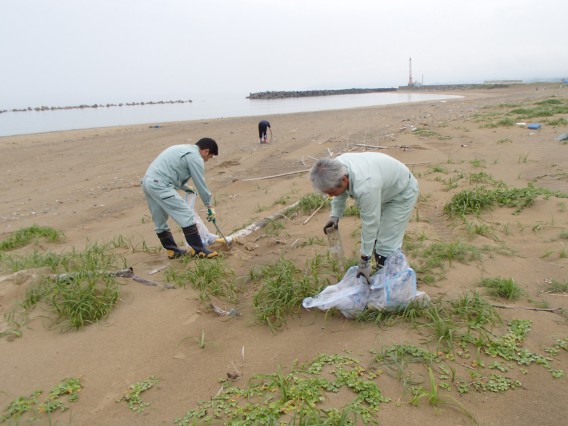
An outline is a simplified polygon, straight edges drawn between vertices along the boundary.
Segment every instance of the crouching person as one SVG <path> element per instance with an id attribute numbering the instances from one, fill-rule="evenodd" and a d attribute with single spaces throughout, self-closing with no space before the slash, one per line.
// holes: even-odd
<path id="1" fill-rule="evenodd" d="M 195 145 L 187 144 L 170 146 L 158 155 L 148 168 L 142 182 L 142 187 L 155 227 L 155 231 L 162 245 L 166 250 L 170 259 L 174 259 L 186 255 L 204 258 L 214 258 L 219 254 L 215 251 L 211 251 L 204 247 L 195 222 L 194 212 L 178 192 L 179 188 L 189 193 L 194 191 L 187 183 L 191 179 L 201 199 L 208 210 L 207 221 L 216 221 L 210 193 L 205 182 L 205 162 L 214 156 L 218 156 L 218 145 L 212 138 L 202 138 Z M 170 217 L 181 227 L 186 240 L 189 246 L 188 250 L 178 248 L 167 222 Z"/>
<path id="2" fill-rule="evenodd" d="M 345 153 L 333 159 L 321 159 L 314 164 L 310 172 L 310 179 L 315 189 L 333 197 L 331 204 L 331 215 L 324 227 L 324 234 L 333 228 L 337 229 L 339 220 L 343 215 L 348 196 L 355 200 L 360 211 L 361 227 L 361 257 L 358 269 L 358 276 L 364 275 L 369 283 L 371 272 L 370 257 L 375 256 L 377 269 L 382 268 L 387 257 L 402 248 L 403 238 L 411 215 L 418 197 L 418 183 L 406 165 L 394 158 L 382 153 Z"/>

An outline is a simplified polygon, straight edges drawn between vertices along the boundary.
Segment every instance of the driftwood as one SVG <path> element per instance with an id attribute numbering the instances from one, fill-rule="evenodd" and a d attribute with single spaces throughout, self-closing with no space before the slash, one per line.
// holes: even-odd
<path id="1" fill-rule="evenodd" d="M 368 148 L 379 149 L 388 149 L 391 147 L 385 146 L 370 145 L 364 144 L 355 144 L 355 146 Z"/>
<path id="2" fill-rule="evenodd" d="M 285 176 L 302 173 L 308 172 L 310 170 L 308 169 L 306 170 L 304 170 L 291 172 L 275 175 L 268 176 L 256 178 L 242 179 L 242 181 L 252 181 L 259 180 L 268 179 Z"/>
<path id="3" fill-rule="evenodd" d="M 101 272 L 101 273 L 111 277 L 117 277 L 130 278 L 139 283 L 150 286 L 161 286 L 161 284 L 136 276 L 133 271 L 132 267 L 126 269 L 110 272 Z M 80 273 L 68 273 L 64 274 L 60 274 L 52 275 L 51 278 L 62 281 L 72 281 L 82 274 Z M 164 288 L 175 288 L 172 286 L 168 285 Z"/>
<path id="4" fill-rule="evenodd" d="M 228 238 L 241 238 L 250 234 L 264 227 L 270 223 L 270 222 L 280 218 L 285 217 L 286 212 L 292 209 L 297 206 L 300 202 L 299 201 L 274 214 L 252 224 L 228 236 Z"/>
<path id="5" fill-rule="evenodd" d="M 549 312 L 553 313 L 557 311 L 562 310 L 562 308 L 555 308 L 551 309 L 547 308 L 540 308 L 524 307 L 512 306 L 500 305 L 492 304 L 490 305 L 496 308 L 507 309 L 518 309 L 536 311 L 540 311 Z"/>

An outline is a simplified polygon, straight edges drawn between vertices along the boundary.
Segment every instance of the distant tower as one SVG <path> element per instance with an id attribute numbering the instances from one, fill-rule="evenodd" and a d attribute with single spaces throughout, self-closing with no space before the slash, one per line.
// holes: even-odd
<path id="1" fill-rule="evenodd" d="M 413 88 L 414 84 L 412 76 L 412 61 L 410 57 L 409 59 L 409 75 L 408 86 Z"/>

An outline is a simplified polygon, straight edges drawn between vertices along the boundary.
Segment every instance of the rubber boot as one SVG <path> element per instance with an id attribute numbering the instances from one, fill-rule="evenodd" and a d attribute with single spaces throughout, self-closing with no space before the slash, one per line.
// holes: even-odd
<path id="1" fill-rule="evenodd" d="M 202 258 L 206 258 L 210 259 L 218 256 L 218 253 L 215 251 L 211 251 L 204 247 L 196 225 L 194 224 L 189 226 L 182 229 L 185 236 L 186 240 L 189 245 L 195 252 L 195 256 Z"/>
<path id="2" fill-rule="evenodd" d="M 386 261 L 387 257 L 379 255 L 379 254 L 375 252 L 374 255 L 375 258 L 377 271 L 378 271 L 384 267 L 384 262 Z"/>
<path id="3" fill-rule="evenodd" d="M 170 230 L 168 230 L 157 234 L 163 247 L 166 249 L 169 259 L 175 259 L 181 257 L 185 255 L 192 255 L 195 253 L 189 253 L 185 250 L 181 249 L 178 247 Z"/>

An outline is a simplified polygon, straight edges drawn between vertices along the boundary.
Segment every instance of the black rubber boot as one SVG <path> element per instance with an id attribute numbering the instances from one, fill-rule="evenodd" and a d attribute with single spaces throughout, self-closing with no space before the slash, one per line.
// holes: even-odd
<path id="1" fill-rule="evenodd" d="M 169 259 L 175 259 L 181 257 L 185 255 L 193 255 L 193 253 L 189 253 L 185 250 L 181 249 L 178 247 L 170 230 L 168 230 L 157 234 L 163 247 L 166 249 Z"/>
<path id="2" fill-rule="evenodd" d="M 182 229 L 185 236 L 187 242 L 190 246 L 195 252 L 195 256 L 202 258 L 206 258 L 210 259 L 218 256 L 218 253 L 215 251 L 211 251 L 204 247 L 196 225 L 194 223 L 193 225 L 183 228 Z"/>
<path id="3" fill-rule="evenodd" d="M 383 268 L 384 266 L 384 262 L 386 261 L 387 257 L 379 255 L 378 253 L 374 252 L 374 256 L 375 258 L 377 271 Z"/>

